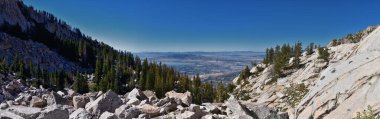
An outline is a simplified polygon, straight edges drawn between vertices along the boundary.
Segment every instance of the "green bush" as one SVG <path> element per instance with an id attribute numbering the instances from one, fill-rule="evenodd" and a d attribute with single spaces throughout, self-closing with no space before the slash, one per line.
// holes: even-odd
<path id="1" fill-rule="evenodd" d="M 329 61 L 330 53 L 328 52 L 328 48 L 318 48 L 318 59 L 323 59 L 325 61 Z"/>
<path id="2" fill-rule="evenodd" d="M 294 106 L 298 105 L 302 98 L 306 95 L 308 91 L 307 87 L 303 84 L 291 84 L 291 86 L 286 88 L 285 89 L 285 95 L 287 98 L 286 102 L 290 104 L 291 106 L 292 107 L 296 107 Z"/>
<path id="3" fill-rule="evenodd" d="M 373 109 L 372 111 L 372 107 L 368 105 L 367 109 L 368 107 L 368 109 L 363 111 L 362 113 L 358 112 L 357 111 L 357 115 L 356 119 L 375 119 L 375 115 Z"/>

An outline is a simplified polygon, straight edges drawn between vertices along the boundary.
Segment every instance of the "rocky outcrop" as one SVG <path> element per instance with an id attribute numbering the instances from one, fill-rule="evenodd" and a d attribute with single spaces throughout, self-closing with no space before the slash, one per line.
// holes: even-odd
<path id="1" fill-rule="evenodd" d="M 78 108 L 80 109 L 77 109 L 69 115 L 69 119 L 92 119 L 92 115 L 90 113 L 86 112 L 87 111 L 83 108 Z"/>
<path id="2" fill-rule="evenodd" d="M 245 108 L 247 107 L 242 106 L 234 96 L 230 96 L 230 97 L 226 102 L 227 111 L 226 111 L 228 116 L 233 117 L 255 117 L 253 116 L 257 117 L 253 113 L 248 111 L 249 110 Z"/>
<path id="3" fill-rule="evenodd" d="M 164 95 L 167 97 L 175 100 L 177 104 L 188 106 L 191 106 L 189 105 L 193 102 L 192 101 L 191 93 L 187 91 L 188 92 L 182 93 L 178 93 L 174 91 L 169 91 L 171 92 L 168 92 Z"/>
<path id="4" fill-rule="evenodd" d="M 379 65 L 380 59 L 380 51 L 379 47 L 380 29 L 378 28 L 361 41 L 357 43 L 345 44 L 333 47 L 330 47 L 334 60 L 325 70 L 321 72 L 320 77 L 316 84 L 302 100 L 296 109 L 297 113 L 297 118 L 352 118 L 356 117 L 357 112 L 363 112 L 363 110 L 367 109 L 367 106 L 371 106 L 375 114 L 380 113 L 380 108 L 378 105 L 380 102 L 378 92 L 380 89 L 379 77 L 380 71 Z M 343 55 L 342 51 L 349 51 Z"/>
<path id="5" fill-rule="evenodd" d="M 46 106 L 47 104 L 47 102 L 41 98 L 37 97 L 38 96 L 33 96 L 30 102 L 30 107 L 35 107 L 42 108 Z"/>
<path id="6" fill-rule="evenodd" d="M 20 106 L 13 106 L 7 109 L 8 112 L 9 110 L 9 112 L 22 117 L 28 119 L 33 119 L 37 118 L 40 114 L 41 113 L 41 109 L 39 108 L 28 107 Z"/>
<path id="7" fill-rule="evenodd" d="M 51 105 L 70 105 L 69 101 L 65 98 L 62 97 L 62 96 L 55 92 L 52 92 L 48 95 L 46 95 L 47 104 L 50 106 Z"/>
<path id="8" fill-rule="evenodd" d="M 117 94 L 111 91 L 108 91 L 102 95 L 95 100 L 95 101 L 87 103 L 85 107 L 86 111 L 87 111 L 94 115 L 99 116 L 104 112 L 106 111 L 111 112 L 113 113 L 117 107 L 118 108 L 121 104 L 122 106 L 122 101 L 118 96 Z"/>
<path id="9" fill-rule="evenodd" d="M 134 89 L 130 92 L 128 94 L 127 99 L 132 99 L 143 100 L 148 99 L 143 92 L 139 90 L 136 88 Z"/>
<path id="10" fill-rule="evenodd" d="M 288 114 L 286 113 L 280 113 L 273 109 L 266 106 L 267 105 L 261 104 L 255 104 L 251 103 L 248 103 L 244 104 L 249 111 L 254 113 L 257 118 L 262 119 L 288 119 Z"/>
<path id="11" fill-rule="evenodd" d="M 117 119 L 117 118 L 114 114 L 107 111 L 103 113 L 102 114 L 99 118 L 100 119 Z"/>
<path id="12" fill-rule="evenodd" d="M 196 116 L 195 112 L 188 111 L 184 111 L 186 112 L 180 114 L 179 116 L 178 114 L 178 118 L 185 119 L 195 119 L 196 117 Z"/>
<path id="13" fill-rule="evenodd" d="M 68 110 L 63 108 L 62 106 L 56 105 L 51 105 L 53 106 L 49 106 L 45 108 L 37 118 L 38 119 L 54 119 L 52 118 L 57 119 L 68 119 L 69 117 L 69 112 Z"/>
<path id="14" fill-rule="evenodd" d="M 85 106 L 90 100 L 90 98 L 86 96 L 74 96 L 72 100 L 73 104 L 74 107 L 78 109 L 79 108 L 85 108 Z"/>
<path id="15" fill-rule="evenodd" d="M 121 106 L 115 110 L 115 115 L 119 118 L 126 118 L 124 119 L 133 118 L 137 118 L 141 113 L 140 109 L 139 109 L 136 107 L 131 107 L 127 105 L 123 105 Z"/>

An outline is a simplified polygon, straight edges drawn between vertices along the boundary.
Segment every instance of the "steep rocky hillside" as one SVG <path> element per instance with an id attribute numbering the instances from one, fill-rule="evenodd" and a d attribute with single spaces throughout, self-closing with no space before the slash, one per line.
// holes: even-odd
<path id="1" fill-rule="evenodd" d="M 51 71 L 57 70 L 86 71 L 92 71 L 95 66 L 96 58 L 102 51 L 100 50 L 105 50 L 111 52 L 115 52 L 115 54 L 122 54 L 106 44 L 97 41 L 88 36 L 84 35 L 78 28 L 73 28 L 61 20 L 51 14 L 44 11 L 35 10 L 32 6 L 27 6 L 20 0 L 0 0 L 0 32 L 4 35 L 11 36 L 19 40 L 25 40 L 19 42 L 26 42 L 20 46 L 25 49 L 19 49 L 13 48 L 13 50 L 2 50 L 0 57 L 6 57 L 8 63 L 12 63 L 16 51 L 22 54 L 34 53 L 33 55 L 37 57 L 43 57 L 48 58 L 51 54 L 44 52 L 29 52 L 33 50 L 27 48 L 39 48 L 44 49 L 49 52 L 53 52 L 60 57 L 54 57 L 57 59 L 48 59 L 51 60 L 58 60 L 56 61 L 49 61 L 50 65 L 49 67 L 40 67 L 43 68 L 47 68 Z M 43 65 L 45 63 L 41 60 L 34 60 L 33 63 Z M 5 40 L 9 37 L 1 37 Z M 4 45 L 11 45 L 9 44 L 1 44 Z"/>
<path id="2" fill-rule="evenodd" d="M 80 67 L 74 63 L 66 60 L 62 56 L 51 50 L 45 45 L 40 43 L 29 40 L 28 41 L 24 40 L 21 40 L 18 38 L 10 36 L 8 34 L 0 32 L 0 53 L 2 57 L 8 58 L 7 61 L 12 62 L 13 62 L 14 58 L 14 56 L 18 56 L 20 59 L 25 61 L 30 62 L 35 65 L 39 64 L 39 66 L 44 68 L 45 69 L 50 70 L 61 69 L 69 71 L 74 71 L 82 68 Z"/>
<path id="3" fill-rule="evenodd" d="M 246 79 L 244 83 L 237 84 L 239 77 L 235 78 L 234 83 L 238 85 L 234 92 L 244 103 L 252 103 L 263 104 L 275 108 L 280 111 L 288 112 L 290 118 L 297 118 L 301 119 L 308 118 L 353 118 L 357 116 L 357 112 L 362 112 L 370 106 L 375 114 L 379 113 L 378 89 L 379 91 L 378 76 L 380 69 L 378 69 L 380 53 L 379 45 L 380 37 L 380 28 L 374 26 L 368 28 L 353 35 L 348 35 L 344 38 L 332 41 L 328 46 L 329 55 L 329 62 L 319 58 L 319 54 L 316 48 L 312 54 L 303 53 L 300 58 L 302 67 L 297 69 L 286 69 L 281 71 L 287 76 L 276 79 L 273 78 L 273 65 L 259 64 L 251 69 L 251 73 L 256 74 Z M 293 63 L 291 58 L 289 64 Z M 355 36 L 354 38 L 349 36 Z"/>
<path id="4" fill-rule="evenodd" d="M 316 83 L 316 85 L 312 87 L 306 96 L 301 101 L 297 108 L 297 116 L 300 118 L 312 117 L 316 118 L 320 117 L 333 118 L 351 118 L 356 116 L 357 112 L 361 112 L 367 108 L 367 106 L 371 106 L 375 114 L 380 112 L 379 102 L 380 97 L 378 93 L 380 89 L 380 84 L 378 83 L 380 70 L 379 66 L 380 56 L 380 28 L 378 28 L 358 43 L 352 44 L 344 44 L 340 46 L 332 47 L 331 48 L 335 53 L 335 55 L 340 55 L 339 50 L 349 48 L 350 50 L 347 54 L 342 56 L 331 64 L 320 74 L 320 78 Z"/>

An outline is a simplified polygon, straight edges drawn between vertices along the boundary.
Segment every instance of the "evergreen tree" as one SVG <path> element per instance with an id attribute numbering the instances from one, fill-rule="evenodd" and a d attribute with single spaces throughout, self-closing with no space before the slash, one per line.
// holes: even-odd
<path id="1" fill-rule="evenodd" d="M 194 85 L 193 83 L 194 87 L 200 87 L 202 82 L 201 81 L 199 74 L 197 74 L 195 78 L 194 76 Z"/>
<path id="2" fill-rule="evenodd" d="M 113 91 L 118 94 L 120 94 L 121 90 L 120 92 L 121 86 L 121 84 L 119 79 L 117 78 L 115 78 L 114 81 L 113 87 L 112 91 Z"/>
<path id="3" fill-rule="evenodd" d="M 89 90 L 88 84 L 86 78 L 84 77 L 79 73 L 77 73 L 76 78 L 74 81 L 73 86 L 74 91 L 81 94 L 87 93 Z"/>
<path id="4" fill-rule="evenodd" d="M 65 76 L 64 72 L 60 72 L 59 76 L 57 78 L 56 82 L 57 90 L 63 90 L 65 86 L 65 83 L 64 76 L 65 78 L 64 74 Z"/>
<path id="5" fill-rule="evenodd" d="M 298 41 L 295 45 L 294 51 L 294 55 L 293 66 L 295 68 L 299 68 L 300 64 L 300 59 L 302 51 L 302 44 L 299 42 Z"/>
<path id="6" fill-rule="evenodd" d="M 150 90 L 154 89 L 155 78 L 156 79 L 158 79 L 160 74 L 159 75 L 159 71 L 154 71 L 156 70 L 155 65 L 156 64 L 150 64 L 149 69 L 146 74 L 147 74 L 146 78 L 144 82 L 145 82 L 145 88 L 146 90 Z"/>
<path id="7" fill-rule="evenodd" d="M 328 48 L 320 47 L 322 48 L 318 48 L 318 52 L 319 56 L 318 54 L 318 59 L 323 59 L 323 60 L 328 62 L 329 61 L 329 57 L 330 55 L 328 51 Z"/>
<path id="8" fill-rule="evenodd" d="M 156 71 L 155 77 L 157 77 L 153 80 L 155 81 L 154 86 L 154 88 L 156 92 L 157 97 L 161 98 L 164 97 L 163 87 L 163 83 L 162 79 L 163 80 L 161 76 L 162 76 L 160 71 Z"/>
<path id="9" fill-rule="evenodd" d="M 224 85 L 221 83 L 219 83 L 217 87 L 216 102 L 223 102 L 227 97 L 227 95 L 225 91 Z"/>
<path id="10" fill-rule="evenodd" d="M 247 65 L 244 69 L 244 70 L 241 71 L 239 77 L 239 79 L 237 81 L 238 84 L 241 84 L 242 79 L 244 82 L 245 83 L 246 83 L 246 79 L 250 76 L 251 76 L 251 73 L 249 68 L 248 67 Z"/>
<path id="11" fill-rule="evenodd" d="M 6 66 L 7 68 L 4 56 L 3 58 L 0 58 L 0 73 L 5 73 L 6 71 Z"/>
<path id="12" fill-rule="evenodd" d="M 112 69 L 110 69 L 106 76 L 107 77 L 107 81 L 109 81 L 107 90 L 108 90 L 112 89 L 110 90 L 115 89 L 114 87 L 116 87 L 114 85 L 116 80 L 115 79 L 114 70 Z"/>
<path id="13" fill-rule="evenodd" d="M 148 69 L 149 68 L 147 59 L 146 58 L 143 62 L 142 67 L 142 69 L 139 81 L 139 86 L 140 90 L 145 90 L 146 82 L 147 79 Z"/>
<path id="14" fill-rule="evenodd" d="M 128 90 L 131 90 L 135 88 L 136 83 L 134 79 L 129 79 L 128 86 Z"/>
<path id="15" fill-rule="evenodd" d="M 308 47 L 307 45 L 306 52 L 307 50 L 307 55 L 311 55 L 313 52 L 313 50 L 317 47 L 314 47 L 314 43 L 310 43 Z"/>
<path id="16" fill-rule="evenodd" d="M 203 89 L 202 88 L 203 92 L 202 90 L 203 93 L 201 93 L 205 96 L 202 96 L 202 102 L 213 102 L 214 100 L 215 95 L 214 91 L 215 92 L 213 87 L 212 82 L 210 83 L 205 83 L 202 85 Z"/>
<path id="17" fill-rule="evenodd" d="M 107 77 L 103 77 L 105 78 L 102 78 L 100 82 L 100 86 L 99 89 L 104 92 L 105 92 L 109 89 L 108 86 L 109 80 L 108 82 Z"/>
<path id="18" fill-rule="evenodd" d="M 98 91 L 99 89 L 99 85 L 102 75 L 102 65 L 100 64 L 102 64 L 100 59 L 98 58 L 97 58 L 95 70 L 94 78 L 94 82 L 96 87 L 95 87 Z"/>
<path id="19" fill-rule="evenodd" d="M 25 80 L 26 76 L 25 78 L 25 73 L 26 73 L 23 61 L 19 61 L 21 62 L 17 64 L 19 64 L 19 68 L 17 69 L 19 69 L 17 75 L 17 77 L 22 79 Z"/>
<path id="20" fill-rule="evenodd" d="M 197 104 L 201 104 L 202 103 L 202 99 L 203 95 L 202 97 L 201 86 L 201 80 L 199 76 L 199 74 L 197 74 L 197 75 L 193 77 L 192 84 L 192 91 L 191 89 L 193 97 L 193 102 Z"/>

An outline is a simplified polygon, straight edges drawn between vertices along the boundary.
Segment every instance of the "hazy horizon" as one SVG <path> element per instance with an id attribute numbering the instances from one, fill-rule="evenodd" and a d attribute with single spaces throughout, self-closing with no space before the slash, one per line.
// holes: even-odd
<path id="1" fill-rule="evenodd" d="M 379 24 L 380 16 L 374 15 L 380 13 L 380 9 L 376 6 L 379 1 L 366 2 L 364 1 L 346 1 L 342 2 L 336 1 L 280 1 L 276 0 L 264 1 L 202 1 L 198 0 L 192 1 L 181 1 L 171 0 L 164 2 L 159 1 L 133 0 L 116 0 L 111 2 L 98 0 L 90 0 L 42 1 L 34 0 L 32 1 L 24 1 L 26 4 L 31 5 L 36 9 L 46 11 L 51 13 L 74 27 L 81 29 L 83 33 L 108 44 L 117 49 L 135 52 L 178 52 L 201 51 L 209 52 L 230 51 L 254 51 L 261 52 L 268 48 L 278 44 L 289 43 L 293 44 L 298 41 L 302 42 L 305 47 L 309 42 L 314 42 L 318 44 L 325 45 L 334 38 L 339 38 L 349 33 L 353 33 L 368 26 Z"/>

